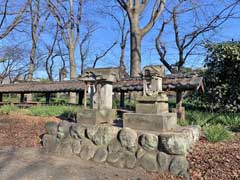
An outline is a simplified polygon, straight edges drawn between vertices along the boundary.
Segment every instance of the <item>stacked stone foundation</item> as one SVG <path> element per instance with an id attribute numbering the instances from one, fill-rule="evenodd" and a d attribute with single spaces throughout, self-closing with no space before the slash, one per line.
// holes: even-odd
<path id="1" fill-rule="evenodd" d="M 63 121 L 59 123 L 60 124 L 51 122 L 46 124 L 46 134 L 44 135 L 42 140 L 44 148 L 47 152 L 55 153 L 62 156 L 75 156 L 85 160 L 90 160 L 99 163 L 106 163 L 116 167 L 132 169 L 132 168 L 141 167 L 147 171 L 154 172 L 169 172 L 174 175 L 182 175 L 188 178 L 188 162 L 186 158 L 187 153 L 198 139 L 200 135 L 200 128 L 197 126 L 193 126 L 185 128 L 178 128 L 173 132 L 161 132 L 139 131 L 127 127 L 121 128 L 103 124 L 95 125 L 85 125 L 77 123 L 70 123 L 66 121 Z"/>

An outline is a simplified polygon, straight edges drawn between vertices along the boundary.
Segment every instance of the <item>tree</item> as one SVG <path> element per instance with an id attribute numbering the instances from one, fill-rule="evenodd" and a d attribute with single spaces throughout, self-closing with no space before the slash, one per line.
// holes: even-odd
<path id="1" fill-rule="evenodd" d="M 83 0 L 79 0 L 75 1 L 71 0 L 66 1 L 58 0 L 57 1 L 51 0 L 46 0 L 48 5 L 49 9 L 53 15 L 60 29 L 62 37 L 64 41 L 69 53 L 70 75 L 70 79 L 72 80 L 76 79 L 76 69 L 75 52 L 80 36 L 80 25 L 82 16 L 82 12 Z M 70 93 L 70 103 L 76 103 L 76 93 Z M 75 8 L 77 8 L 77 12 L 75 12 Z"/>
<path id="2" fill-rule="evenodd" d="M 170 7 L 166 6 L 168 18 L 164 20 L 159 30 L 159 32 L 155 40 L 155 45 L 161 61 L 166 68 L 172 73 L 182 73 L 184 65 L 190 56 L 195 54 L 193 50 L 199 50 L 198 47 L 202 46 L 205 42 L 204 36 L 209 32 L 217 29 L 233 15 L 232 13 L 237 4 L 236 2 L 230 4 L 225 7 L 218 12 L 212 12 L 209 17 L 206 12 L 210 10 L 209 6 L 201 2 L 196 4 L 190 0 L 177 0 L 175 5 L 171 3 Z M 174 47 L 177 53 L 176 59 L 176 63 L 172 65 L 167 58 L 167 53 L 170 48 L 169 46 L 167 47 L 162 38 L 166 29 L 166 26 L 172 22 L 172 31 L 174 42 Z M 184 116 L 182 112 L 182 104 L 183 98 L 182 91 L 176 91 L 177 108 L 177 112 L 180 118 Z M 188 20 L 188 24 L 186 27 L 184 20 L 186 21 L 187 17 L 192 18 Z M 217 2 L 211 5 L 217 6 Z"/>
<path id="3" fill-rule="evenodd" d="M 208 52 L 207 57 L 205 61 L 206 71 L 204 75 L 205 79 L 206 87 L 206 91 L 204 101 L 206 103 L 215 111 L 217 110 L 223 112 L 240 112 L 240 84 L 235 82 L 240 82 L 240 42 L 222 42 L 224 43 L 210 44 L 206 45 Z"/>
<path id="4" fill-rule="evenodd" d="M 167 0 L 155 0 L 154 3 L 149 21 L 147 23 L 142 29 L 140 26 L 140 19 L 142 15 L 148 4 L 150 4 L 148 0 L 141 0 L 143 1 L 135 0 L 117 0 L 117 1 L 122 8 L 127 12 L 130 26 L 130 46 L 131 60 L 130 75 L 133 77 L 139 76 L 139 74 L 141 71 L 141 45 L 142 39 L 152 28 L 158 19 L 162 12 L 164 8 L 165 2 Z"/>
<path id="5" fill-rule="evenodd" d="M 25 58 L 26 56 L 26 52 L 23 47 L 22 47 L 19 45 L 14 45 L 9 46 L 4 46 L 4 47 L 0 49 L 0 58 L 1 56 L 0 67 L 1 70 L 0 75 L 0 81 L 1 85 L 4 81 L 11 83 L 13 83 L 26 75 L 28 71 L 27 66 L 28 62 Z"/>
<path id="6" fill-rule="evenodd" d="M 128 36 L 130 32 L 127 22 L 128 15 L 127 14 L 120 6 L 111 6 L 109 9 L 105 8 L 105 10 L 101 11 L 101 14 L 106 15 L 112 18 L 115 23 L 116 23 L 117 27 L 117 31 L 119 32 L 120 42 L 120 59 L 119 59 L 120 75 L 122 77 L 124 77 L 126 71 L 125 60 L 125 53 L 126 45 L 128 38 Z"/>
<path id="7" fill-rule="evenodd" d="M 22 22 L 22 16 L 26 10 L 30 2 L 30 0 L 27 0 L 23 5 L 21 9 L 16 12 L 12 12 L 9 7 L 9 0 L 4 0 L 4 7 L 2 12 L 0 9 L 0 40 L 6 37 L 18 24 Z M 8 19 L 9 21 L 9 17 L 10 15 L 12 20 L 13 19 L 10 23 L 7 24 Z M 14 16 L 16 17 L 13 17 Z"/>
<path id="8" fill-rule="evenodd" d="M 29 71 L 28 80 L 31 81 L 33 80 L 33 75 L 35 68 L 35 62 L 37 46 L 39 39 L 42 33 L 49 18 L 50 14 L 50 13 L 43 9 L 42 5 L 39 3 L 42 1 L 38 0 L 30 0 L 30 8 L 31 26 L 31 39 L 32 43 L 30 55 Z"/>
<path id="9" fill-rule="evenodd" d="M 159 32 L 155 40 L 155 46 L 160 58 L 160 60 L 167 69 L 172 73 L 182 72 L 181 71 L 187 60 L 190 56 L 195 54 L 194 50 L 201 46 L 203 46 L 206 40 L 203 36 L 210 32 L 215 30 L 225 23 L 227 20 L 233 16 L 233 11 L 238 4 L 237 1 L 232 2 L 217 12 L 211 12 L 211 15 L 207 15 L 206 10 L 210 11 L 209 5 L 200 2 L 196 4 L 189 0 L 180 0 L 174 5 L 171 4 L 171 7 L 166 7 L 167 11 L 169 17 L 164 21 L 159 29 Z M 172 30 L 174 37 L 174 46 L 177 50 L 177 60 L 175 64 L 171 65 L 167 58 L 168 47 L 162 38 L 166 29 L 166 26 L 172 22 Z M 192 19 L 188 24 L 186 30 L 185 27 L 184 20 L 188 16 Z M 218 2 L 211 4 L 215 7 L 218 6 Z M 177 66 L 177 69 L 173 68 Z"/>

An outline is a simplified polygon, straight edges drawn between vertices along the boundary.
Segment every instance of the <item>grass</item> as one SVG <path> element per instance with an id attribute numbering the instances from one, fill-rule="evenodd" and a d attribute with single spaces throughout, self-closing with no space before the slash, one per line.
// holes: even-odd
<path id="1" fill-rule="evenodd" d="M 28 115 L 37 116 L 47 117 L 50 116 L 66 116 L 70 113 L 76 113 L 77 111 L 80 107 L 74 106 L 58 105 L 60 106 L 53 105 L 55 106 L 33 106 L 28 109 Z"/>
<path id="2" fill-rule="evenodd" d="M 0 107 L 0 114 L 3 115 L 8 115 L 12 112 L 20 112 L 21 111 L 18 107 L 9 105 L 4 105 Z"/>
<path id="3" fill-rule="evenodd" d="M 216 124 L 218 125 L 205 126 L 203 129 L 204 134 L 208 140 L 210 142 L 214 143 L 223 141 L 227 141 L 231 139 L 232 138 L 232 134 L 227 128 L 220 124 Z"/>
<path id="4" fill-rule="evenodd" d="M 60 116 L 64 117 L 68 117 L 70 113 L 71 114 L 78 112 L 76 111 L 81 107 L 77 106 L 58 105 L 50 106 L 45 105 L 43 106 L 33 106 L 27 109 L 22 109 L 15 106 L 7 105 L 5 105 L 0 107 L 0 114 L 3 115 L 8 115 L 12 112 L 20 112 L 24 114 L 35 116 L 39 116 L 44 117 L 54 116 L 58 117 Z"/>

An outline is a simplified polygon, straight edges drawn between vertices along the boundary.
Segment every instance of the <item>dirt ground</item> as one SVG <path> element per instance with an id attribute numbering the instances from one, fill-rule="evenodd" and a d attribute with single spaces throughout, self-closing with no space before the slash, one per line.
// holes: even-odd
<path id="1" fill-rule="evenodd" d="M 153 180 L 157 179 L 166 180 L 181 179 L 167 174 L 148 173 L 141 169 L 130 170 L 114 168 L 105 164 L 96 164 L 92 162 L 73 159 L 70 158 L 66 159 L 60 157 L 50 156 L 43 153 L 42 152 L 40 141 L 40 137 L 44 132 L 44 124 L 48 121 L 59 121 L 59 119 L 52 117 L 45 118 L 43 117 L 35 117 L 19 114 L 8 115 L 0 116 L 0 169 L 1 179 L 62 179 L 116 179 L 149 179 Z M 228 142 L 212 144 L 203 139 L 198 142 L 188 157 L 190 165 L 190 172 L 192 179 L 217 180 L 236 180 L 240 179 L 240 133 L 235 133 L 234 139 L 232 141 Z"/>

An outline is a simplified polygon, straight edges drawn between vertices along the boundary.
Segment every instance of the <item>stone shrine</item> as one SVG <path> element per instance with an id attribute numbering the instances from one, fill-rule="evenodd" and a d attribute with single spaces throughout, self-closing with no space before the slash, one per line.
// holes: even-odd
<path id="1" fill-rule="evenodd" d="M 98 72 L 90 71 L 85 71 L 83 75 L 81 76 L 80 80 L 84 81 L 85 82 L 84 99 L 84 104 L 85 108 L 78 111 L 77 116 L 77 122 L 81 124 L 90 124 L 94 125 L 95 124 L 108 123 L 113 121 L 116 117 L 116 110 L 112 108 L 112 83 L 116 81 L 116 78 L 113 73 L 112 75 L 110 70 L 104 74 Z M 86 109 L 87 103 L 87 92 L 88 92 L 90 99 L 90 109 Z"/>
<path id="2" fill-rule="evenodd" d="M 136 113 L 125 113 L 123 117 L 123 126 L 125 127 L 129 127 L 138 130 L 145 130 L 163 132 L 173 130 L 176 128 L 177 124 L 177 117 L 176 113 L 169 113 L 168 102 L 168 98 L 166 94 L 162 90 L 162 78 L 157 76 L 153 76 L 149 85 L 148 86 L 145 80 L 144 85 L 144 89 L 143 96 L 137 98 L 136 109 Z"/>

